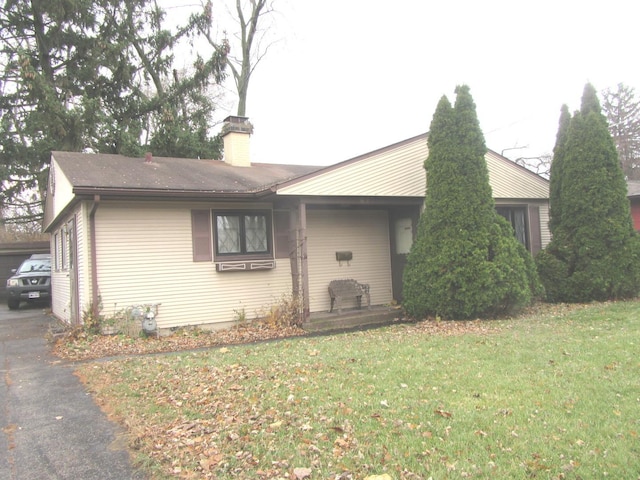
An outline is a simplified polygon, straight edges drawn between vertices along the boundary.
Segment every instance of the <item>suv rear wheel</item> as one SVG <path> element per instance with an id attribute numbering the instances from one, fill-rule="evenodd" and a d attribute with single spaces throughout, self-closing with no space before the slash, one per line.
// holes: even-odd
<path id="1" fill-rule="evenodd" d="M 9 299 L 8 302 L 8 308 L 11 310 L 16 310 L 19 308 L 20 300 L 16 299 Z"/>

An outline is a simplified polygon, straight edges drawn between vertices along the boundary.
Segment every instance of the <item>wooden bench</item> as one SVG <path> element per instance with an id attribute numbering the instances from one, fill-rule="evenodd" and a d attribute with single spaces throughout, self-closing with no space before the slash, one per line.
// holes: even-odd
<path id="1" fill-rule="evenodd" d="M 361 308 L 361 302 L 363 294 L 366 298 L 367 304 L 367 309 L 370 309 L 370 300 L 369 285 L 367 284 L 360 283 L 353 279 L 342 279 L 340 280 L 334 280 L 330 282 L 328 289 L 331 300 L 331 307 L 330 312 L 332 312 L 334 308 L 334 303 L 337 308 L 338 314 L 342 313 L 341 304 L 343 298 L 355 298 L 359 309 Z"/>

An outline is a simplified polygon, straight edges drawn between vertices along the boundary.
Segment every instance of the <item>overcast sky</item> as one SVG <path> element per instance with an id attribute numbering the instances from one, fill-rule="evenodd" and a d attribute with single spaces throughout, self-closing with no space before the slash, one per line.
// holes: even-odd
<path id="1" fill-rule="evenodd" d="M 250 151 L 254 162 L 330 165 L 428 131 L 437 102 L 445 94 L 453 103 L 455 85 L 469 84 L 488 147 L 513 159 L 550 153 L 554 145 L 561 105 L 566 102 L 571 111 L 578 109 L 584 84 L 590 81 L 598 91 L 623 83 L 634 88 L 640 98 L 640 5 L 631 0 L 590 1 L 562 0 L 519 1 L 515 0 L 453 0 L 433 1 L 411 0 L 330 0 L 314 1 L 276 0 L 273 34 L 278 39 L 254 73 L 249 90 L 247 114 L 255 128 Z M 236 112 L 232 89 L 229 106 L 218 113 L 222 117 Z M 180 5 L 180 0 L 163 0 L 168 5 Z"/>

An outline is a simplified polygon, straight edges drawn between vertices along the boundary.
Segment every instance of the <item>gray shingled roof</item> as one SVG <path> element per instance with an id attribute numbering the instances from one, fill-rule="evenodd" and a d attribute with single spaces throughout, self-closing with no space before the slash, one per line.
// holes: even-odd
<path id="1" fill-rule="evenodd" d="M 93 154 L 55 151 L 51 154 L 74 188 L 94 189 L 159 190 L 189 192 L 234 193 L 254 193 L 263 191 L 276 184 L 319 170 L 324 167 L 313 166 L 254 163 L 251 167 L 233 167 L 222 161 L 213 160 L 160 157 L 154 157 L 151 163 L 146 163 L 144 158 L 134 158 L 110 154 Z"/>

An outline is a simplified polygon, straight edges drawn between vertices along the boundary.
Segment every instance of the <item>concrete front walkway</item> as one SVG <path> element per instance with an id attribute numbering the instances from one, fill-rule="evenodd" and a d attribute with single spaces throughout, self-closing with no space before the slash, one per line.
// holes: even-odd
<path id="1" fill-rule="evenodd" d="M 50 355 L 45 337 L 52 319 L 37 307 L 23 306 L 19 311 L 9 311 L 6 305 L 0 305 L 0 366 L 2 373 L 2 384 L 0 391 L 0 478 L 6 480 L 41 480 L 45 479 L 108 480 L 144 479 L 143 475 L 132 469 L 127 452 L 123 448 L 125 442 L 118 441 L 119 428 L 107 419 L 75 376 L 71 367 L 60 362 Z"/>

